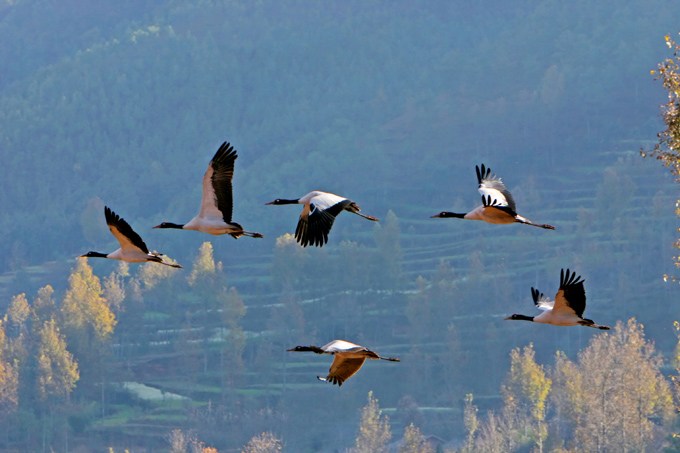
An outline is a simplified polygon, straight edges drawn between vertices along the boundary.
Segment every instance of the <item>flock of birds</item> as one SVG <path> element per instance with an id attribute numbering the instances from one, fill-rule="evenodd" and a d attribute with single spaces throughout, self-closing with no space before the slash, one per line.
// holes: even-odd
<path id="1" fill-rule="evenodd" d="M 235 238 L 246 236 L 254 238 L 264 238 L 261 233 L 245 231 L 239 223 L 232 221 L 233 207 L 232 180 L 237 153 L 229 143 L 224 142 L 211 161 L 202 181 L 202 199 L 199 214 L 185 224 L 164 222 L 152 228 L 192 230 L 214 235 L 228 234 Z M 358 205 L 349 199 L 334 194 L 318 191 L 313 191 L 298 199 L 276 199 L 266 205 L 302 204 L 303 208 L 295 232 L 296 241 L 303 247 L 310 245 L 321 247 L 328 242 L 328 236 L 336 217 L 343 211 L 351 212 L 371 221 L 379 221 L 374 217 L 362 214 Z M 581 277 L 562 268 L 559 289 L 554 300 L 548 300 L 538 289 L 530 288 L 536 308 L 542 311 L 541 315 L 533 316 L 514 314 L 504 320 L 520 320 L 560 326 L 580 325 L 605 330 L 611 329 L 582 317 L 586 306 L 586 295 Z M 467 213 L 441 212 L 431 218 L 457 218 L 482 221 L 494 224 L 505 224 L 518 223 L 553 230 L 552 225 L 535 223 L 517 214 L 514 199 L 501 180 L 483 165 L 477 167 L 478 190 L 482 199 L 482 205 Z M 287 351 L 314 352 L 318 354 L 332 354 L 334 358 L 327 377 L 318 379 L 340 386 L 360 369 L 366 359 L 377 359 L 399 362 L 398 358 L 385 358 L 362 346 L 342 340 L 334 340 L 322 347 L 310 346 L 298 346 Z M 97 257 L 121 260 L 129 263 L 154 262 L 176 268 L 183 266 L 164 262 L 160 253 L 151 252 L 141 238 L 126 221 L 117 215 L 109 208 L 105 206 L 105 218 L 111 232 L 120 244 L 120 248 L 107 254 L 92 251 L 80 257 Z"/>

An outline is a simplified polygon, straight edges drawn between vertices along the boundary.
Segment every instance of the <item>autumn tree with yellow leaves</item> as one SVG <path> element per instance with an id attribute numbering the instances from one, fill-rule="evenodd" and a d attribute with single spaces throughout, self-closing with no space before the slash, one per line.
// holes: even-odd
<path id="1" fill-rule="evenodd" d="M 669 167 L 676 177 L 680 177 L 680 45 L 672 39 L 670 35 L 666 35 L 665 40 L 668 47 L 673 53 L 673 57 L 665 60 L 659 64 L 657 71 L 651 71 L 652 75 L 656 75 L 656 80 L 661 80 L 664 88 L 668 91 L 668 102 L 662 106 L 662 117 L 666 126 L 665 130 L 657 134 L 658 142 L 651 151 L 641 150 L 642 155 L 646 157 L 653 157 L 661 161 L 665 166 Z"/>
<path id="2" fill-rule="evenodd" d="M 37 341 L 37 374 L 36 384 L 38 398 L 43 401 L 54 399 L 61 401 L 66 401 L 79 378 L 78 366 L 73 356 L 67 349 L 65 340 L 54 320 L 44 322 L 43 326 L 39 329 Z"/>
<path id="3" fill-rule="evenodd" d="M 403 445 L 400 446 L 398 453 L 435 453 L 435 449 L 430 443 L 425 440 L 425 436 L 422 435 L 419 428 L 415 427 L 413 423 L 412 423 L 404 429 Z"/>
<path id="4" fill-rule="evenodd" d="M 114 314 L 108 302 L 103 296 L 103 290 L 99 278 L 94 274 L 86 259 L 82 258 L 77 260 L 76 267 L 68 278 L 69 286 L 64 295 L 60 307 L 61 326 L 69 345 L 70 350 L 80 365 L 80 372 L 85 377 L 80 386 L 86 392 L 99 395 L 104 400 L 105 379 L 107 362 L 106 358 L 109 354 L 110 340 L 117 322 Z M 98 390 L 96 383 L 100 383 Z"/>
<path id="5" fill-rule="evenodd" d="M 661 161 L 664 166 L 668 167 L 676 178 L 676 182 L 680 182 L 680 44 L 673 40 L 670 35 L 666 35 L 665 40 L 668 47 L 673 53 L 673 57 L 666 59 L 659 64 L 657 71 L 651 71 L 652 75 L 656 75 L 656 79 L 661 81 L 668 94 L 668 102 L 661 107 L 661 116 L 667 128 L 657 134 L 658 141 L 651 151 L 641 149 L 641 154 L 645 157 L 653 157 Z M 676 204 L 676 214 L 680 217 L 680 199 Z M 676 257 L 675 262 L 676 266 L 680 268 L 680 257 Z M 675 242 L 675 247 L 680 248 L 680 240 Z"/>
<path id="6" fill-rule="evenodd" d="M 634 318 L 625 323 L 619 322 L 611 332 L 595 334 L 586 349 L 582 350 L 574 362 L 561 352 L 557 353 L 554 367 L 549 370 L 536 363 L 532 345 L 513 350 L 510 355 L 511 367 L 502 389 L 505 404 L 498 412 L 489 411 L 485 420 L 478 424 L 471 396 L 466 397 L 465 415 L 468 437 L 462 451 L 498 452 L 515 451 L 534 442 L 536 451 L 564 451 L 565 447 L 572 451 L 656 451 L 663 446 L 668 429 L 674 418 L 674 404 L 670 385 L 661 370 L 663 360 L 655 351 L 653 344 L 645 339 L 643 328 Z"/>
<path id="7" fill-rule="evenodd" d="M 103 290 L 99 278 L 94 274 L 86 259 L 79 259 L 75 268 L 69 278 L 69 287 L 64 296 L 60 307 L 64 330 L 77 357 L 94 358 L 103 353 L 103 349 L 107 346 L 116 324 L 116 319 L 107 301 L 103 296 Z"/>
<path id="8" fill-rule="evenodd" d="M 511 363 L 511 368 L 502 389 L 506 406 L 512 415 L 524 429 L 524 433 L 534 440 L 539 452 L 543 452 L 543 442 L 547 435 L 547 429 L 545 425 L 546 411 L 546 400 L 551 388 L 551 381 L 543 367 L 535 362 L 535 353 L 532 343 L 521 350 L 517 348 L 510 353 Z"/>
<path id="9" fill-rule="evenodd" d="M 387 415 L 383 415 L 379 407 L 378 400 L 373 397 L 373 391 L 368 392 L 367 404 L 362 410 L 359 428 L 359 434 L 356 440 L 356 445 L 351 451 L 354 453 L 381 453 L 387 451 L 387 444 L 391 438 L 389 419 Z"/>
<path id="10" fill-rule="evenodd" d="M 9 360 L 8 351 L 8 344 L 5 332 L 4 323 L 0 323 L 0 417 L 4 418 L 14 411 L 18 404 L 18 371 L 16 365 Z"/>
<path id="11" fill-rule="evenodd" d="M 253 437 L 243 449 L 241 453 L 279 453 L 283 448 L 281 440 L 276 437 L 272 432 L 264 432 L 261 434 Z"/>
<path id="12" fill-rule="evenodd" d="M 44 449 L 55 443 L 59 437 L 63 442 L 67 435 L 66 419 L 64 413 L 69 404 L 71 394 L 79 379 L 78 365 L 73 355 L 67 348 L 67 342 L 59 327 L 56 308 L 52 298 L 53 290 L 49 285 L 40 289 L 33 305 L 29 304 L 25 293 L 13 296 L 0 327 L 0 409 L 3 415 L 0 420 L 8 424 L 7 431 L 15 431 L 22 423 L 34 426 L 36 431 L 41 428 L 41 436 L 31 436 L 30 441 L 35 445 L 42 443 Z"/>
<path id="13" fill-rule="evenodd" d="M 555 383 L 554 402 L 560 416 L 569 420 L 573 434 L 569 443 L 579 450 L 610 451 L 640 451 L 651 450 L 660 445 L 662 430 L 658 427 L 669 424 L 673 415 L 673 402 L 669 384 L 661 371 L 662 358 L 656 354 L 653 344 L 645 339 L 642 325 L 632 318 L 625 324 L 619 321 L 611 333 L 596 335 L 591 341 L 589 346 L 579 354 L 575 363 L 562 354 L 558 355 L 552 376 Z"/>

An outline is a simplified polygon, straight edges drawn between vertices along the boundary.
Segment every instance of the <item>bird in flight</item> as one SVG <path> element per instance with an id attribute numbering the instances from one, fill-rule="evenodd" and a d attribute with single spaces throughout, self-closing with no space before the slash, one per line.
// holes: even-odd
<path id="1" fill-rule="evenodd" d="M 481 195 L 482 201 L 482 205 L 467 213 L 456 213 L 444 211 L 430 218 L 459 218 L 473 220 L 479 220 L 495 224 L 502 224 L 519 223 L 553 230 L 555 229 L 552 225 L 535 223 L 517 214 L 515 202 L 512 196 L 503 183 L 501 179 L 495 175 L 491 175 L 491 170 L 486 168 L 482 163 L 481 168 L 476 166 L 478 182 L 478 191 Z"/>
<path id="2" fill-rule="evenodd" d="M 310 346 L 298 346 L 287 351 L 314 352 L 318 354 L 330 354 L 335 356 L 328 375 L 324 378 L 317 375 L 317 379 L 340 386 L 360 369 L 366 359 L 377 359 L 396 362 L 400 362 L 400 359 L 392 357 L 388 358 L 382 357 L 376 353 L 362 346 L 349 342 L 341 340 L 334 340 L 322 347 Z"/>
<path id="3" fill-rule="evenodd" d="M 537 289 L 531 288 L 532 296 L 536 307 L 543 312 L 539 315 L 532 317 L 519 314 L 514 314 L 504 320 L 521 320 L 560 326 L 566 326 L 581 325 L 602 330 L 611 330 L 608 326 L 595 324 L 593 320 L 583 318 L 583 313 L 586 307 L 586 296 L 582 279 L 574 273 L 570 273 L 569 269 L 565 270 L 561 269 L 560 286 L 554 301 L 548 299 Z"/>
<path id="4" fill-rule="evenodd" d="M 139 235 L 134 231 L 128 223 L 117 215 L 109 208 L 105 206 L 105 213 L 106 221 L 111 232 L 120 244 L 120 248 L 108 254 L 91 251 L 80 257 L 95 257 L 121 260 L 130 263 L 134 263 L 151 261 L 175 268 L 182 268 L 182 266 L 163 262 L 161 254 L 149 251 L 146 245 Z"/>
<path id="5" fill-rule="evenodd" d="M 246 236 L 257 238 L 263 238 L 263 234 L 245 231 L 241 225 L 232 221 L 233 201 L 232 181 L 235 161 L 238 157 L 237 153 L 229 143 L 225 142 L 219 148 L 210 163 L 202 181 L 203 194 L 199 214 L 185 224 L 176 224 L 168 222 L 164 222 L 152 228 L 193 230 L 214 235 L 221 235 L 228 234 L 235 238 Z"/>
<path id="6" fill-rule="evenodd" d="M 338 214 L 344 210 L 355 214 L 371 221 L 378 221 L 377 218 L 360 213 L 360 208 L 356 203 L 348 199 L 329 193 L 318 191 L 313 191 L 298 199 L 278 199 L 266 204 L 273 205 L 302 204 L 303 209 L 298 222 L 295 234 L 297 242 L 304 247 L 311 245 L 322 247 L 328 240 L 328 235 Z"/>

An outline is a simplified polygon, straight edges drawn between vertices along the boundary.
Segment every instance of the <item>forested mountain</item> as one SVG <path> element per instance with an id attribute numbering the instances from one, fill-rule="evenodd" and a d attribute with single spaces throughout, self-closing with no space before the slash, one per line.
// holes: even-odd
<path id="1" fill-rule="evenodd" d="M 632 0 L 621 4 L 548 1 L 309 2 L 241 1 L 68 2 L 0 0 L 0 228 L 0 307 L 4 313 L 1 362 L 5 369 L 1 449 L 153 451 L 166 448 L 173 428 L 224 451 L 237 448 L 264 431 L 274 431 L 289 451 L 335 451 L 354 445 L 361 410 L 370 389 L 391 418 L 394 440 L 414 421 L 422 433 L 436 435 L 454 449 L 465 443 L 465 394 L 472 394 L 481 414 L 508 404 L 501 386 L 512 386 L 511 350 L 533 344 L 530 355 L 558 380 L 571 370 L 587 373 L 585 350 L 595 350 L 625 331 L 654 342 L 667 362 L 640 353 L 640 362 L 668 376 L 675 346 L 678 288 L 661 277 L 673 273 L 677 189 L 664 169 L 638 156 L 662 128 L 658 107 L 666 98 L 649 73 L 667 54 L 663 36 L 678 30 L 674 0 Z M 234 219 L 265 239 L 210 237 L 201 233 L 150 229 L 162 221 L 188 222 L 200 209 L 201 179 L 212 156 L 223 141 L 229 141 L 239 152 L 234 175 Z M 533 312 L 530 287 L 555 295 L 560 268 L 570 268 L 585 278 L 589 317 L 613 326 L 622 321 L 616 332 L 501 322 L 506 315 Z M 300 208 L 264 206 L 276 198 L 298 198 L 314 189 L 349 197 L 381 222 L 377 226 L 342 213 L 323 249 L 298 247 L 292 236 Z M 479 204 L 474 167 L 483 163 L 504 180 L 524 217 L 557 226 L 556 231 L 428 217 L 443 210 L 466 212 Z M 316 382 L 331 365 L 327 357 L 301 357 L 284 351 L 301 343 L 320 346 L 338 337 L 402 359 L 402 364 L 369 363 L 341 388 Z M 89 250 L 112 251 L 119 246 L 104 223 L 104 204 L 126 219 L 148 244 L 185 266 L 181 271 L 152 264 L 120 266 L 110 260 L 73 260 Z M 555 383 L 547 407 L 545 448 L 579 448 L 580 419 L 554 416 L 557 410 L 573 410 L 561 399 L 566 385 Z M 651 417 L 659 433 L 634 446 L 662 445 L 674 422 L 665 414 Z M 162 391 L 160 400 L 133 391 L 142 384 Z M 61 377 L 55 387 L 43 385 L 50 372 Z M 512 448 L 530 448 L 530 435 Z"/>

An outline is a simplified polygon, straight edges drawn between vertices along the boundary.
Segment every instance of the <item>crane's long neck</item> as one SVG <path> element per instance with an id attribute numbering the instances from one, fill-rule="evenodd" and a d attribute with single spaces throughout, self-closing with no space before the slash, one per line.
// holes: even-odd
<path id="1" fill-rule="evenodd" d="M 433 217 L 446 218 L 464 218 L 468 214 L 466 213 L 462 213 L 446 212 L 442 212 L 442 213 Z"/>
<path id="2" fill-rule="evenodd" d="M 507 319 L 510 320 L 518 320 L 529 321 L 533 322 L 534 321 L 534 317 L 519 314 L 515 314 L 510 318 Z"/>
<path id="3" fill-rule="evenodd" d="M 86 257 L 90 258 L 92 257 L 107 258 L 109 254 L 105 254 L 98 252 L 91 251 L 84 255 L 81 255 L 81 257 Z"/>
<path id="4" fill-rule="evenodd" d="M 152 228 L 169 229 L 184 229 L 185 224 L 176 224 L 168 222 L 164 222 Z"/>
<path id="5" fill-rule="evenodd" d="M 325 352 L 324 350 L 318 347 L 314 346 L 299 346 L 289 351 L 304 352 L 314 352 L 318 354 L 324 354 Z"/>
<path id="6" fill-rule="evenodd" d="M 281 205 L 292 204 L 301 204 L 299 199 L 278 199 L 275 204 Z"/>

